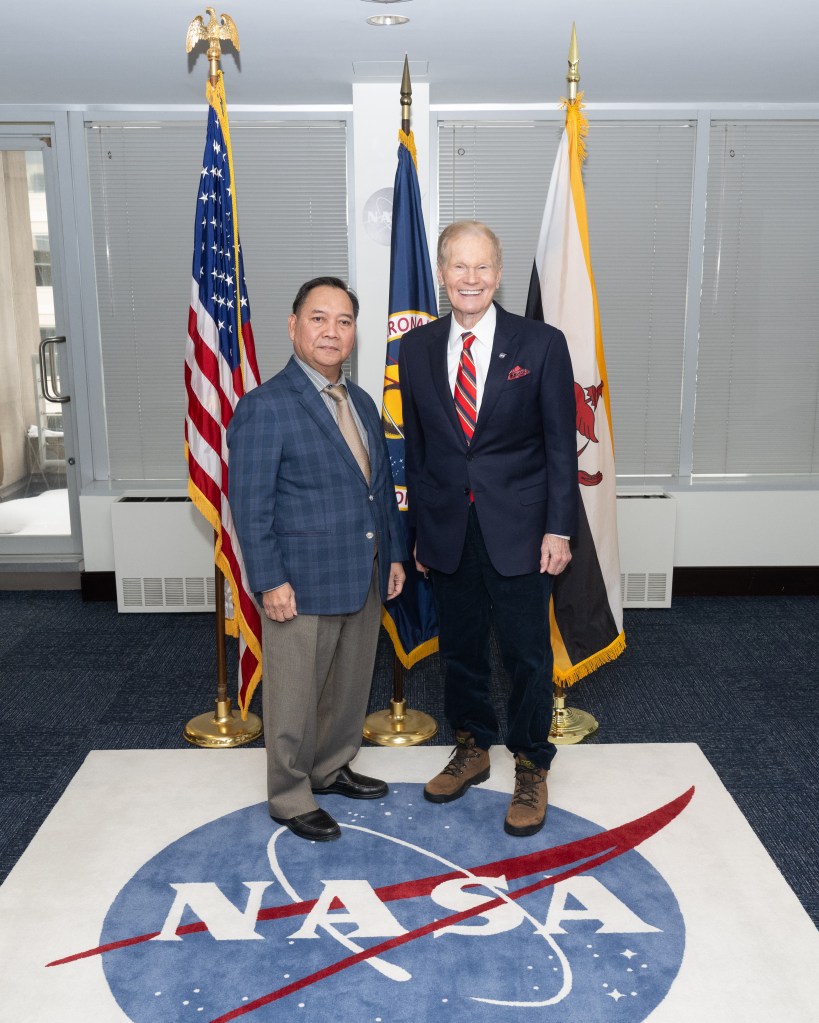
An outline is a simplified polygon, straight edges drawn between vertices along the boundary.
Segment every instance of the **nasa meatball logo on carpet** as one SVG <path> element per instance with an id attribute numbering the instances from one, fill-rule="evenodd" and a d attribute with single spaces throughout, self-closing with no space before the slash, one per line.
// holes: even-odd
<path id="1" fill-rule="evenodd" d="M 247 1021 L 337 1023 L 548 1021 L 564 1023 L 688 1023 L 694 1018 L 730 1023 L 812 1023 L 815 1008 L 811 980 L 819 967 L 819 935 L 696 745 L 642 745 L 563 748 L 550 777 L 551 803 L 544 831 L 523 839 L 505 835 L 503 822 L 513 785 L 514 763 L 505 748 L 492 748 L 492 777 L 452 804 L 431 804 L 422 797 L 423 783 L 448 757 L 445 749 L 362 750 L 355 767 L 390 783 L 387 797 L 365 802 L 324 795 L 318 800 L 340 823 L 343 837 L 337 842 L 310 844 L 270 820 L 264 798 L 264 751 L 110 751 L 91 754 L 0 891 L 0 955 L 15 981 L 0 1004 L 0 1020 L 33 1023 L 167 1023 Z"/>
<path id="2" fill-rule="evenodd" d="M 185 836 L 150 860 L 115 898 L 102 930 L 103 965 L 110 988 L 129 1018 L 144 1023 L 193 1018 L 190 1009 L 207 1020 L 245 1017 L 260 1021 L 313 1018 L 358 1023 L 380 1007 L 382 1020 L 497 1018 L 497 1008 L 539 1011 L 539 1019 L 598 1018 L 611 1005 L 613 1020 L 642 1021 L 665 995 L 679 968 L 684 944 L 684 923 L 675 896 L 658 872 L 636 851 L 624 851 L 613 838 L 615 856 L 607 863 L 553 884 L 543 871 L 548 859 L 536 855 L 549 847 L 578 845 L 571 866 L 596 858 L 582 841 L 602 831 L 597 825 L 553 806 L 547 831 L 523 843 L 499 832 L 509 796 L 480 788 L 446 809 L 425 802 L 420 785 L 391 785 L 389 797 L 365 808 L 335 796 L 324 801 L 344 828 L 342 842 L 310 845 L 270 823 L 265 804 L 235 812 Z M 158 930 L 151 940 L 115 947 Z"/>

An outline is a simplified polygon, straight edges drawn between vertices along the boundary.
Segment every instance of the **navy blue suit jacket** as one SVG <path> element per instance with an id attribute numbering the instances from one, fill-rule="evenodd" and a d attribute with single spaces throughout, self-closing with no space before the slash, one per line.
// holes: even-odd
<path id="1" fill-rule="evenodd" d="M 571 536 L 577 531 L 578 495 L 574 387 L 570 357 L 563 333 L 549 325 L 514 315 L 497 306 L 497 322 L 490 364 L 474 436 L 468 445 L 456 414 L 448 379 L 447 351 L 451 314 L 403 335 L 399 359 L 404 424 L 408 510 L 417 533 L 417 561 L 442 572 L 454 572 L 459 563 L 466 532 L 470 489 L 490 560 L 498 572 L 507 577 L 539 570 L 541 542 L 545 532 Z"/>
<path id="2" fill-rule="evenodd" d="M 386 599 L 390 563 L 406 559 L 390 466 L 378 410 L 369 395 L 351 381 L 347 381 L 349 395 L 367 431 L 372 481 L 368 484 L 319 391 L 292 357 L 282 371 L 240 399 L 228 428 L 229 464 L 229 500 L 251 588 L 258 594 L 287 582 L 294 588 L 297 610 L 303 614 L 339 614 L 356 612 L 363 606 L 370 586 L 376 534 L 379 546 L 379 579 L 382 601 Z"/>

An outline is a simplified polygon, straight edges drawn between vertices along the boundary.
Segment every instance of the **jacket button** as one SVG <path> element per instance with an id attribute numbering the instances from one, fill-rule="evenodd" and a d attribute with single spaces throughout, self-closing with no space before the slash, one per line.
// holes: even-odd
<path id="1" fill-rule="evenodd" d="M 464 495 L 468 496 L 469 495 L 471 491 L 469 487 L 465 487 L 463 493 L 464 491 Z"/>
<path id="2" fill-rule="evenodd" d="M 466 456 L 466 460 L 469 461 L 471 461 L 473 456 L 471 455 L 473 454 L 469 453 Z"/>
<path id="3" fill-rule="evenodd" d="M 374 501 L 374 497 L 371 493 L 368 498 L 370 502 L 372 502 Z"/>
<path id="4" fill-rule="evenodd" d="M 374 533 L 372 532 L 367 532 L 366 534 L 366 538 L 369 539 L 373 539 L 374 537 Z"/>

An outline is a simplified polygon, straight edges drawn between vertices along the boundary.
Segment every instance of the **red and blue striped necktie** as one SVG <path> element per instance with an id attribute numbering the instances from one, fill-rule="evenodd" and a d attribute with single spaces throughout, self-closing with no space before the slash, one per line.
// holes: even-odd
<path id="1" fill-rule="evenodd" d="M 475 431 L 477 416 L 477 384 L 475 364 L 470 349 L 476 338 L 472 332 L 465 332 L 461 337 L 463 345 L 456 376 L 454 396 L 456 410 L 462 429 L 469 444 Z"/>

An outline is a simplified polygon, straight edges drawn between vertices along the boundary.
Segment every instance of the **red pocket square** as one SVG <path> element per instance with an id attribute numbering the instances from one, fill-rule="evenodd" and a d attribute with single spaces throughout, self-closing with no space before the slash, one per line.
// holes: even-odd
<path id="1" fill-rule="evenodd" d="M 523 368 L 518 365 L 513 368 L 509 373 L 507 379 L 512 380 L 518 379 L 530 374 L 530 369 Z"/>

